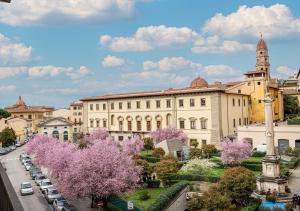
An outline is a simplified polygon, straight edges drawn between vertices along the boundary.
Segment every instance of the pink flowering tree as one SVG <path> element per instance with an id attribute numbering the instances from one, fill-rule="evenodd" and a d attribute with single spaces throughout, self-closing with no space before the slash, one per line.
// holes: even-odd
<path id="1" fill-rule="evenodd" d="M 187 144 L 188 138 L 187 136 L 182 130 L 170 127 L 169 128 L 159 129 L 155 131 L 151 132 L 150 136 L 156 144 L 161 142 L 165 140 L 169 140 L 173 139 L 176 140 L 180 140 L 183 144 Z"/>
<path id="2" fill-rule="evenodd" d="M 132 142 L 123 148 L 119 146 L 117 142 L 113 141 L 109 138 L 104 139 L 100 141 L 94 140 L 90 140 L 93 144 L 81 150 L 77 145 L 69 143 L 64 143 L 52 138 L 45 136 L 37 136 L 26 145 L 26 152 L 33 155 L 35 163 L 43 167 L 47 168 L 52 181 L 58 188 L 61 193 L 66 197 L 72 199 L 92 196 L 92 200 L 96 196 L 102 199 L 105 205 L 109 196 L 116 195 L 126 192 L 131 191 L 137 187 L 140 180 L 140 175 L 142 171 L 142 167 L 136 166 L 130 154 L 139 151 L 142 146 L 138 138 L 133 138 Z"/>
<path id="3" fill-rule="evenodd" d="M 107 130 L 102 128 L 98 128 L 100 129 L 97 129 L 93 131 L 89 134 L 84 136 L 83 142 L 84 144 L 89 145 L 93 144 L 97 141 L 104 140 L 109 137 L 109 134 Z"/>
<path id="4" fill-rule="evenodd" d="M 251 145 L 244 140 L 239 140 L 241 141 L 235 140 L 231 141 L 230 139 L 224 139 L 221 144 L 221 159 L 223 164 L 232 166 L 241 164 L 242 161 L 247 159 L 250 157 L 251 153 L 251 149 L 252 149 Z"/>
<path id="5" fill-rule="evenodd" d="M 138 154 L 138 153 L 144 149 L 144 141 L 139 137 L 141 136 L 135 135 L 130 139 L 126 139 L 122 142 L 121 146 L 123 151 L 130 155 Z"/>

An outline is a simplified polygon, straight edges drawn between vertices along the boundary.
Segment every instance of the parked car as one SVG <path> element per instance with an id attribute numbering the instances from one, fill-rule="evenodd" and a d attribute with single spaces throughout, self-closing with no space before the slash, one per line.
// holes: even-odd
<path id="1" fill-rule="evenodd" d="M 30 182 L 22 182 L 21 185 L 20 192 L 22 196 L 25 195 L 29 195 L 34 193 L 33 187 L 32 186 Z"/>
<path id="2" fill-rule="evenodd" d="M 60 197 L 61 197 L 61 193 L 60 195 L 57 189 L 52 187 L 53 188 L 47 188 L 45 192 L 45 197 L 48 202 L 49 203 L 53 203 L 54 200 Z"/>
<path id="3" fill-rule="evenodd" d="M 53 185 L 50 180 L 51 179 L 44 179 L 40 184 L 40 189 L 43 194 L 45 190 L 46 189 L 50 187 L 53 187 Z"/>
<path id="4" fill-rule="evenodd" d="M 4 155 L 7 154 L 7 151 L 3 149 L 0 149 L 0 155 Z"/>
<path id="5" fill-rule="evenodd" d="M 21 161 L 24 166 L 25 164 L 26 163 L 31 162 L 31 158 L 27 157 L 26 157 L 21 160 Z"/>
<path id="6" fill-rule="evenodd" d="M 38 174 L 38 176 L 37 174 L 35 178 L 35 182 L 39 187 L 41 183 L 41 182 L 46 179 L 46 176 L 42 174 Z"/>
<path id="7" fill-rule="evenodd" d="M 28 157 L 29 159 L 29 155 L 27 155 L 27 154 L 23 152 L 23 154 L 22 152 L 19 156 L 19 160 L 22 161 L 23 158 Z"/>
<path id="8" fill-rule="evenodd" d="M 16 143 L 16 147 L 21 147 L 22 145 L 20 141 L 17 141 Z"/>
<path id="9" fill-rule="evenodd" d="M 10 151 L 12 151 L 16 149 L 16 146 L 14 145 L 12 145 L 8 147 L 12 150 Z"/>
<path id="10" fill-rule="evenodd" d="M 3 149 L 8 153 L 12 151 L 9 147 L 4 147 Z"/>
<path id="11" fill-rule="evenodd" d="M 35 178 L 38 174 L 42 174 L 41 170 L 37 167 L 32 167 L 29 171 L 29 173 L 32 179 L 36 179 Z"/>
<path id="12" fill-rule="evenodd" d="M 56 198 L 53 202 L 53 209 L 56 211 L 60 211 L 62 210 L 65 203 L 67 203 L 66 199 L 62 197 L 58 197 L 60 198 Z"/>
<path id="13" fill-rule="evenodd" d="M 26 162 L 24 165 L 26 171 L 28 171 L 34 166 L 33 163 L 29 162 Z"/>
<path id="14" fill-rule="evenodd" d="M 66 202 L 61 210 L 64 211 L 77 211 L 76 207 L 74 205 L 67 203 Z"/>

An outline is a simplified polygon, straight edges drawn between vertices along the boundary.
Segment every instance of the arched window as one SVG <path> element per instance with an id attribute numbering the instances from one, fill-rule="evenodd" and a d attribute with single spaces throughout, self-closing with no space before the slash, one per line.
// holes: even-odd
<path id="1" fill-rule="evenodd" d="M 167 114 L 166 119 L 166 123 L 167 127 L 171 126 L 171 114 Z"/>
<path id="2" fill-rule="evenodd" d="M 43 132 L 45 133 L 43 134 L 47 136 L 49 134 L 47 132 Z"/>
<path id="3" fill-rule="evenodd" d="M 68 141 L 69 137 L 68 136 L 68 132 L 66 131 L 64 131 L 63 135 L 63 139 L 64 141 Z"/>
<path id="4" fill-rule="evenodd" d="M 111 115 L 111 125 L 114 125 L 114 115 Z"/>
<path id="5" fill-rule="evenodd" d="M 52 137 L 58 139 L 59 139 L 59 132 L 56 130 L 52 132 Z"/>

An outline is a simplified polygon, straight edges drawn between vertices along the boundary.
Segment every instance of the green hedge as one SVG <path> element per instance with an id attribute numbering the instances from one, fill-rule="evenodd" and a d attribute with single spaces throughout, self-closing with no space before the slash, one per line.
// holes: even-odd
<path id="1" fill-rule="evenodd" d="M 188 185 L 188 182 L 183 181 L 178 183 L 177 183 L 168 188 L 167 189 L 164 193 L 160 194 L 156 200 L 147 208 L 147 211 L 154 211 L 163 210 L 163 209 L 176 195 Z"/>
<path id="2" fill-rule="evenodd" d="M 294 117 L 296 118 L 288 119 L 287 121 L 288 125 L 300 125 L 300 117 Z"/>
<path id="3" fill-rule="evenodd" d="M 160 161 L 160 158 L 156 157 L 144 156 L 142 156 L 140 157 L 148 162 L 152 163 L 156 163 Z"/>
<path id="4" fill-rule="evenodd" d="M 110 211 L 122 211 L 122 209 L 109 202 L 108 202 L 107 206 L 107 210 Z"/>
<path id="5" fill-rule="evenodd" d="M 181 181 L 179 180 L 192 181 L 206 181 L 214 183 L 219 181 L 220 179 L 220 177 L 216 176 L 206 175 L 190 174 L 176 174 L 178 175 L 174 175 L 171 179 L 172 180 L 176 180 Z"/>
<path id="6" fill-rule="evenodd" d="M 258 164 L 254 163 L 244 162 L 240 165 L 242 166 L 249 169 L 249 170 L 256 171 L 262 171 L 262 164 L 260 163 Z"/>
<path id="7" fill-rule="evenodd" d="M 300 158 L 296 157 L 293 157 L 288 163 L 288 165 L 287 163 L 288 168 L 293 169 L 297 167 L 299 163 L 300 159 Z"/>

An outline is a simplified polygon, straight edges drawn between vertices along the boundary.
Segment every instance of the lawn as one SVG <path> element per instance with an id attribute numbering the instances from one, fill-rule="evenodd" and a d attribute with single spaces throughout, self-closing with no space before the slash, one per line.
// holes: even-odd
<path id="1" fill-rule="evenodd" d="M 214 176 L 219 176 L 219 177 L 223 176 L 226 169 L 227 168 L 223 169 L 225 168 L 214 168 L 210 170 L 209 175 Z M 261 172 L 259 171 L 253 171 L 256 177 L 257 176 L 261 174 Z"/>
<path id="2" fill-rule="evenodd" d="M 262 161 L 263 157 L 251 157 L 247 159 L 247 161 L 255 163 L 262 163 Z"/>
<path id="3" fill-rule="evenodd" d="M 135 192 L 128 194 L 125 195 L 121 197 L 123 200 L 128 201 L 132 200 L 134 203 L 134 205 L 142 210 L 146 210 L 158 197 L 158 196 L 166 190 L 165 188 L 144 188 L 142 189 L 136 190 Z M 142 190 L 147 190 L 150 196 L 150 198 L 149 199 L 144 201 L 139 199 L 140 194 Z"/>
<path id="4" fill-rule="evenodd" d="M 151 156 L 153 151 L 154 150 L 144 150 L 140 152 L 140 155 L 143 156 Z"/>

